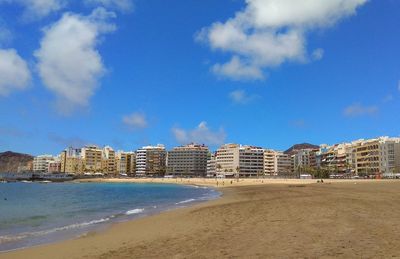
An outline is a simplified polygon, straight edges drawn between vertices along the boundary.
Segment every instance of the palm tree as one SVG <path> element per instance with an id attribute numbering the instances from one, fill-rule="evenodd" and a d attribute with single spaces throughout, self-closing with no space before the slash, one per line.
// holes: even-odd
<path id="1" fill-rule="evenodd" d="M 236 178 L 237 182 L 239 182 L 239 178 L 240 168 L 238 165 L 236 168 Z"/>

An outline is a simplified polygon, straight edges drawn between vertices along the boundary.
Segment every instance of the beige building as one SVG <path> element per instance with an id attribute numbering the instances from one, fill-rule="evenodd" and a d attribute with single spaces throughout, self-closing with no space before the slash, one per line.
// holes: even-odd
<path id="1" fill-rule="evenodd" d="M 83 160 L 81 156 L 81 149 L 76 149 L 71 147 L 61 152 L 60 158 L 61 166 L 61 172 L 65 173 L 82 174 L 83 174 L 84 170 L 84 164 Z"/>
<path id="2" fill-rule="evenodd" d="M 42 173 L 46 173 L 48 172 L 49 164 L 50 162 L 54 162 L 56 158 L 51 155 L 41 155 L 39 156 L 34 157 L 33 162 L 33 171 L 35 172 Z"/>
<path id="3" fill-rule="evenodd" d="M 264 172 L 264 149 L 259 147 L 251 146 L 244 146 L 236 144 L 225 144 L 218 149 L 216 153 L 216 173 L 217 177 L 224 177 L 228 178 L 237 177 L 253 177 L 262 176 Z"/>
<path id="4" fill-rule="evenodd" d="M 93 173 L 102 173 L 103 171 L 103 167 L 101 166 L 105 165 L 102 163 L 103 155 L 103 150 L 96 146 L 84 146 L 86 147 L 82 148 L 81 154 L 84 164 L 84 172 Z"/>
<path id="5" fill-rule="evenodd" d="M 102 171 L 107 174 L 110 175 L 116 175 L 117 172 L 116 167 L 116 158 L 115 151 L 109 146 L 107 146 L 103 148 L 102 156 Z"/>
<path id="6" fill-rule="evenodd" d="M 129 152 L 119 151 L 116 155 L 116 172 L 121 175 L 125 174 L 132 177 L 135 176 L 136 166 L 136 153 L 134 152 Z"/>
<path id="7" fill-rule="evenodd" d="M 264 151 L 264 172 L 266 175 L 277 176 L 287 176 L 291 174 L 292 172 L 292 165 L 291 156 L 283 153 L 284 152 L 272 150 L 267 149 L 265 150 Z"/>
<path id="8" fill-rule="evenodd" d="M 352 145 L 355 150 L 356 154 L 356 158 L 355 169 L 357 175 L 362 176 L 368 175 L 369 176 L 388 176 L 393 175 L 396 173 L 400 173 L 400 138 L 379 137 L 381 138 L 365 140 L 360 140 L 352 142 Z"/>

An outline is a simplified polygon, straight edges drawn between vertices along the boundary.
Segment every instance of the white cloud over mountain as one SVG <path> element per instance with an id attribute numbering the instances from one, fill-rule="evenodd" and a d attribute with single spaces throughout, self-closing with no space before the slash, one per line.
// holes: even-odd
<path id="1" fill-rule="evenodd" d="M 180 128 L 176 127 L 172 128 L 172 132 L 177 142 L 181 144 L 187 144 L 192 142 L 195 143 L 210 145 L 211 146 L 220 145 L 224 143 L 226 138 L 226 132 L 221 128 L 217 131 L 213 131 L 207 126 L 207 122 L 202 121 L 197 127 L 191 130 L 187 130 Z"/>
<path id="2" fill-rule="evenodd" d="M 17 90 L 21 90 L 26 89 L 29 85 L 31 78 L 31 74 L 29 70 L 28 66 L 25 60 L 19 55 L 15 49 L 0 49 L 0 96 L 6 96 L 12 92 Z"/>
<path id="3" fill-rule="evenodd" d="M 99 80 L 103 75 L 105 71 L 101 56 L 96 47 L 99 43 L 99 39 L 103 34 L 111 32 L 115 29 L 115 25 L 109 22 L 110 18 L 114 18 L 115 14 L 111 12 L 107 12 L 104 8 L 96 8 L 89 17 L 71 13 L 65 13 L 60 20 L 44 29 L 44 36 L 40 43 L 40 47 L 34 54 L 38 61 L 38 66 L 39 74 L 46 87 L 57 96 L 57 106 L 60 112 L 67 114 L 78 108 L 84 107 L 88 106 L 90 98 L 94 93 L 99 84 Z"/>
<path id="4" fill-rule="evenodd" d="M 211 70 L 218 75 L 234 79 L 264 79 L 262 69 L 278 66 L 285 62 L 304 62 L 310 60 L 307 48 L 307 32 L 319 28 L 323 28 L 331 26 L 341 19 L 356 13 L 357 8 L 365 4 L 368 0 L 306 0 L 302 1 L 292 0 L 246 0 L 246 6 L 244 10 L 236 13 L 234 17 L 229 19 L 225 22 L 216 22 L 207 28 L 203 28 L 197 35 L 197 40 L 208 43 L 213 50 L 218 50 L 232 54 L 232 58 L 224 63 L 216 63 Z M 310 58 L 317 60 L 323 58 L 323 49 L 314 50 Z"/>

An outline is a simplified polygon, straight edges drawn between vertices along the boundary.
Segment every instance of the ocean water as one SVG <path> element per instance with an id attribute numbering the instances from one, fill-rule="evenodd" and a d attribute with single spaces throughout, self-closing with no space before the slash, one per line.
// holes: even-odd
<path id="1" fill-rule="evenodd" d="M 220 194 L 212 188 L 166 184 L 103 183 L 0 183 L 0 251 L 4 251 L 53 242 L 76 237 L 91 231 L 101 229 L 114 222 L 124 221 L 138 217 L 154 214 L 162 211 L 186 206 L 198 202 L 217 198 Z"/>

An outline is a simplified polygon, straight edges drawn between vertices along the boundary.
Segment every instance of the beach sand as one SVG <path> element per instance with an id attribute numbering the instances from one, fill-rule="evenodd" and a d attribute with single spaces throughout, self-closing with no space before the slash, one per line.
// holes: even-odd
<path id="1" fill-rule="evenodd" d="M 231 185 L 229 180 L 225 180 L 222 198 L 186 208 L 169 211 L 151 216 L 113 225 L 106 230 L 96 233 L 92 233 L 77 239 L 0 254 L 0 258 L 180 258 L 314 258 L 318 257 L 367 258 L 379 258 L 400 257 L 400 181 L 327 181 L 323 184 L 316 184 L 315 180 L 261 183 L 251 182 Z"/>

